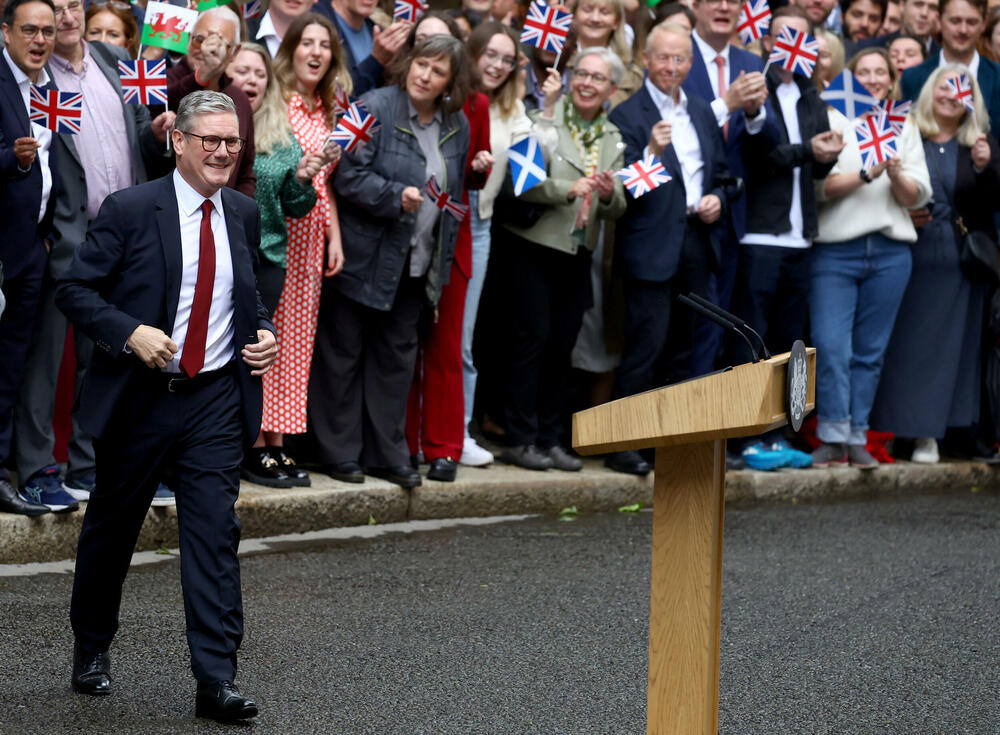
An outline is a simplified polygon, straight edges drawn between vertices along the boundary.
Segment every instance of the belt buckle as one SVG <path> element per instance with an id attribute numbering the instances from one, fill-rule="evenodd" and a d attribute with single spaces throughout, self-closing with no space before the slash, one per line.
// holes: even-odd
<path id="1" fill-rule="evenodd" d="M 167 388 L 168 392 L 173 393 L 177 393 L 178 391 L 177 387 L 183 384 L 183 379 L 179 378 L 171 378 L 167 383 Z"/>

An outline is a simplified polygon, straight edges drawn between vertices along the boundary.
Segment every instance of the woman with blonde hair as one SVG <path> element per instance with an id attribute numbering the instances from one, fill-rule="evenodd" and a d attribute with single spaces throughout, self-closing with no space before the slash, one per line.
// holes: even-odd
<path id="1" fill-rule="evenodd" d="M 822 29 L 816 32 L 816 39 L 819 45 L 819 52 L 815 71 L 813 77 L 813 81 L 821 92 L 825 90 L 832 80 L 841 74 L 845 66 L 845 53 L 844 46 L 840 38 L 830 30 Z"/>
<path id="2" fill-rule="evenodd" d="M 577 33 L 577 46 L 569 60 L 567 67 L 572 68 L 579 50 L 595 47 L 608 47 L 621 61 L 625 68 L 625 73 L 617 90 L 609 101 L 612 108 L 632 95 L 643 84 L 643 71 L 635 62 L 632 48 L 626 33 L 625 5 L 623 0 L 574 0 L 568 5 L 574 16 L 573 22 Z"/>
<path id="3" fill-rule="evenodd" d="M 909 117 L 920 133 L 933 193 L 927 207 L 910 213 L 918 227 L 918 241 L 912 249 L 913 267 L 886 353 L 884 375 L 872 413 L 873 427 L 916 439 L 911 460 L 931 464 L 939 459 L 938 442 L 949 428 L 969 428 L 979 420 L 982 331 L 988 287 L 962 270 L 959 258 L 961 244 L 957 221 L 970 231 L 984 233 L 994 246 L 998 239 L 993 217 L 999 203 L 995 193 L 1000 185 L 1000 163 L 996 141 L 988 133 L 989 119 L 976 78 L 964 65 L 948 63 L 935 70 L 924 85 Z M 971 86 L 974 110 L 968 111 L 950 86 L 963 74 Z"/>

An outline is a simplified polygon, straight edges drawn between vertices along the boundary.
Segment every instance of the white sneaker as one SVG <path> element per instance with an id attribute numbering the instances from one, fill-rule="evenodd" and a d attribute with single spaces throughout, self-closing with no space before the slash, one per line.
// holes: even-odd
<path id="1" fill-rule="evenodd" d="M 489 451 L 480 446 L 473 437 L 465 437 L 463 445 L 463 449 L 460 461 L 463 466 L 480 467 L 491 464 L 494 460 L 494 455 Z"/>
<path id="2" fill-rule="evenodd" d="M 914 449 L 911 456 L 911 461 L 917 463 L 931 464 L 939 462 L 939 449 L 935 438 L 920 438 L 915 441 Z"/>

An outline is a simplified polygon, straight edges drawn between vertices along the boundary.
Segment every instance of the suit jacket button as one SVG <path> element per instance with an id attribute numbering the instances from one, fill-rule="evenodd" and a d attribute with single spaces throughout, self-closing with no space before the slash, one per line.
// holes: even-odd
<path id="1" fill-rule="evenodd" d="M 86 210 L 86 205 L 81 205 L 80 207 L 80 211 L 83 212 L 87 211 Z"/>

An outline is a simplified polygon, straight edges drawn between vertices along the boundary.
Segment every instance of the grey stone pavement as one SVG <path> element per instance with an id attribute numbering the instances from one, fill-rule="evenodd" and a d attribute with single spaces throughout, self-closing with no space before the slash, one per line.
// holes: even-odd
<path id="1" fill-rule="evenodd" d="M 583 512 L 574 522 L 560 522 L 554 513 L 517 520 L 441 523 L 439 530 L 416 530 L 413 523 L 340 532 L 328 540 L 250 543 L 242 563 L 247 627 L 238 682 L 260 702 L 262 714 L 251 728 L 230 728 L 194 720 L 176 558 L 134 568 L 126 584 L 120 632 L 113 649 L 116 692 L 102 701 L 74 696 L 68 686 L 71 635 L 66 620 L 71 574 L 30 572 L 58 566 L 0 569 L 0 733 L 151 735 L 187 733 L 434 735 L 591 735 L 644 733 L 651 513 Z M 995 735 L 1000 729 L 1000 495 L 992 488 L 923 494 L 893 494 L 832 502 L 734 503 L 726 508 L 719 732 L 737 734 L 806 734 Z"/>

